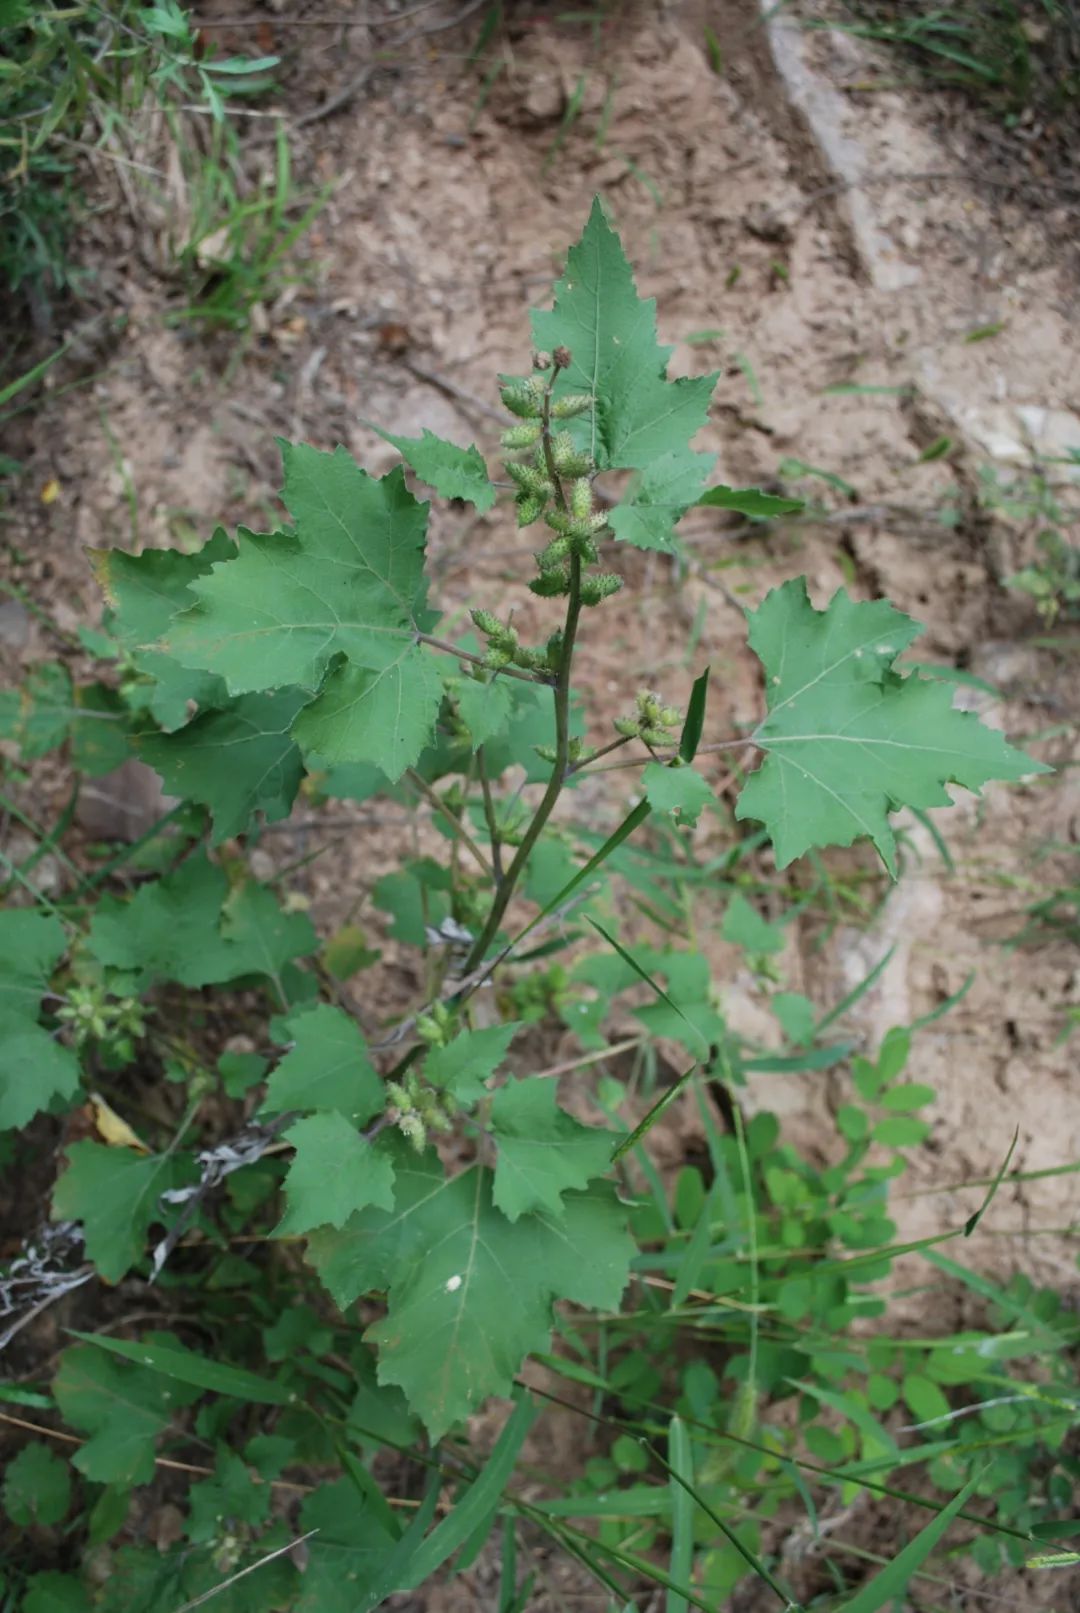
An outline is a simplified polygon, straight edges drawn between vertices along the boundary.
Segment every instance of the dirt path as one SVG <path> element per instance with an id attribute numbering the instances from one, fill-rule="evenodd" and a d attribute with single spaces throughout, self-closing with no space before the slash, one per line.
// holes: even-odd
<path id="1" fill-rule="evenodd" d="M 22 561 L 14 567 L 64 629 L 95 621 L 98 599 L 82 556 L 84 545 L 182 543 L 218 522 L 271 520 L 277 483 L 273 434 L 344 443 L 373 470 L 396 457 L 363 421 L 375 420 L 395 433 L 423 427 L 491 447 L 498 428 L 490 415 L 494 374 L 520 365 L 528 340 L 526 306 L 545 298 L 559 255 L 600 190 L 610 204 L 643 289 L 656 298 L 675 373 L 722 372 L 705 446 L 720 452 L 719 475 L 728 482 L 767 482 L 782 474 L 822 504 L 821 519 L 768 534 L 746 533 L 700 511 L 686 523 L 691 573 L 679 592 L 664 565 L 630 557 L 631 585 L 609 617 L 605 642 L 587 651 L 581 682 L 611 708 L 624 706 L 644 678 L 684 696 L 693 669 L 683 663 L 691 625 L 699 632 L 694 668 L 711 661 L 719 690 L 712 718 L 724 730 L 758 708 L 741 615 L 768 587 L 799 570 L 819 604 L 842 582 L 869 596 L 883 593 L 927 625 L 922 659 L 964 666 L 1004 690 L 996 718 L 1021 737 L 1076 720 L 1069 664 L 1034 646 L 1035 616 L 1000 581 L 1029 555 L 1031 523 L 994 518 L 983 507 L 979 469 L 995 455 L 1001 475 L 1080 440 L 1071 367 L 1075 291 L 1064 270 L 1046 256 L 1039 225 L 995 203 L 965 179 L 962 144 L 945 148 L 898 95 L 842 96 L 842 86 L 859 76 L 849 46 L 764 24 L 752 0 L 627 9 L 600 20 L 596 29 L 554 27 L 540 10 L 516 13 L 482 90 L 483 71 L 466 63 L 467 32 L 445 32 L 409 46 L 407 66 L 377 75 L 339 110 L 298 133 L 302 167 L 335 184 L 311 238 L 310 277 L 266 311 L 266 329 L 221 375 L 192 334 L 163 328 L 161 286 L 133 257 L 108 294 L 127 307 L 128 328 L 95 377 L 41 417 L 13 530 Z M 1059 866 L 1038 860 L 1040 846 L 1077 841 L 1080 809 L 1072 773 L 940 817 L 956 869 L 951 874 L 920 828 L 911 840 L 912 877 L 887 898 L 871 928 L 805 929 L 792 942 L 793 985 L 832 1002 L 894 947 L 878 987 L 857 1009 L 868 1044 L 891 1025 L 931 1011 L 975 973 L 960 1005 L 920 1036 L 910 1077 L 938 1087 L 934 1134 L 918 1151 L 899 1200 L 903 1235 L 954 1224 L 975 1207 L 979 1192 L 916 1196 L 996 1169 L 1019 1126 L 1015 1165 L 1030 1172 L 1080 1158 L 1080 1109 L 1069 1099 L 1070 1045 L 1057 1045 L 1066 1005 L 1077 999 L 1076 956 L 1064 945 L 1017 955 L 999 945 Z M 1062 1279 L 1075 1252 L 1061 1239 L 1028 1238 L 1027 1229 L 1072 1223 L 1077 1208 L 1071 1177 L 1004 1190 L 991 1227 L 964 1251 L 970 1264 L 1005 1274 L 1016 1269 Z M 505 591 L 512 576 L 514 535 L 502 519 L 445 517 L 434 531 L 434 558 L 451 611 Z M 795 1137 L 812 1147 L 841 1091 L 818 1077 L 773 1078 L 750 1101 L 778 1108 Z M 291 93 L 308 112 L 361 70 L 369 45 L 361 28 L 312 48 Z M 756 1029 L 764 1020 L 757 985 L 716 954 L 733 1023 Z M 316 917 L 332 915 L 339 875 L 315 875 Z M 28 659 L 48 646 L 36 624 L 19 652 Z M 1070 760 L 1068 733 L 1048 742 L 1052 761 Z M 60 496 L 46 505 L 38 496 L 53 476 Z M 277 45 L 288 26 L 267 15 Z M 722 71 L 705 50 L 707 24 Z M 869 857 L 836 860 L 868 871 Z"/>

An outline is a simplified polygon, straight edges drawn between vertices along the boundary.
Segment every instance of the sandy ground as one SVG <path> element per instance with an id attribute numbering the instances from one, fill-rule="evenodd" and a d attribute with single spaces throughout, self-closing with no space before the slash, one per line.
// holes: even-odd
<path id="1" fill-rule="evenodd" d="M 87 341 L 78 390 L 55 398 L 19 450 L 28 463 L 12 513 L 13 575 L 69 631 L 99 614 L 83 546 L 183 543 L 220 521 L 262 523 L 276 507 L 275 433 L 348 448 L 375 470 L 396 457 L 364 422 L 415 435 L 423 427 L 491 449 L 496 440 L 494 374 L 522 366 L 529 304 L 541 301 L 597 190 L 606 197 L 680 373 L 722 372 L 703 446 L 719 451 L 719 479 L 770 485 L 777 476 L 821 503 L 821 518 L 760 534 L 699 511 L 684 524 L 689 559 L 679 586 L 667 561 L 629 556 L 627 588 L 583 649 L 581 683 L 602 716 L 628 707 L 639 682 L 659 683 L 677 701 L 706 661 L 714 668 L 713 738 L 758 710 L 761 694 L 740 611 L 785 577 L 805 571 L 817 604 L 844 582 L 866 598 L 883 594 L 927 625 L 920 658 L 960 666 L 997 685 L 1001 699 L 972 694 L 986 715 L 1062 770 L 1050 781 L 988 793 L 936 818 L 955 865 L 950 872 L 923 828 L 912 828 L 906 880 L 881 896 L 871 923 L 825 927 L 819 914 L 791 927 L 790 986 L 832 1004 L 893 946 L 891 963 L 848 1022 L 872 1049 L 886 1029 L 929 1012 L 975 975 L 961 1003 L 918 1036 L 908 1078 L 937 1087 L 932 1129 L 893 1200 L 904 1237 L 952 1227 L 978 1205 L 981 1189 L 955 1186 L 994 1173 L 1019 1128 L 1014 1166 L 1031 1173 L 1080 1158 L 1080 1113 L 1072 1080 L 1075 1044 L 1058 1044 L 1066 1007 L 1080 998 L 1076 953 L 1063 943 L 1018 953 L 1000 944 L 1070 864 L 1044 851 L 1080 838 L 1074 652 L 1038 646 L 1039 618 L 1002 580 L 1031 556 L 1037 521 L 987 509 L 984 474 L 1025 475 L 1034 455 L 1080 446 L 1075 271 L 1050 244 L 1063 225 L 1051 196 L 1042 215 L 980 180 L 979 146 L 961 130 L 946 131 L 911 95 L 846 93 L 866 68 L 848 41 L 763 22 L 752 0 L 616 9 L 594 28 L 555 23 L 540 7 L 517 10 L 483 66 L 469 65 L 470 28 L 417 38 L 334 111 L 297 129 L 298 168 L 333 191 L 308 240 L 305 277 L 263 312 L 257 338 L 220 354 L 161 320 L 171 289 L 155 272 L 146 227 L 117 192 L 96 226 L 118 245 L 99 279 L 103 321 L 124 310 L 123 335 Z M 1075 1284 L 1076 1239 L 1056 1232 L 1080 1220 L 1073 1176 L 1006 1186 L 963 1257 L 977 1269 Z M 499 516 L 442 515 L 432 535 L 440 602 L 450 613 L 512 593 L 529 619 L 547 620 L 517 580 L 514 530 Z M 825 1155 L 832 1146 L 828 1110 L 846 1100 L 844 1076 L 763 1078 L 747 1104 L 778 1109 L 793 1140 Z M 312 29 L 289 94 L 300 119 L 363 75 L 371 34 Z M 317 923 L 339 921 L 343 880 L 369 886 L 390 863 L 389 840 L 350 852 L 347 839 L 307 876 Z M 733 1024 L 766 1036 L 760 989 L 718 940 L 705 940 Z M 587 804 L 594 826 L 619 812 L 631 780 L 620 774 Z M 52 652 L 48 631 L 32 620 L 8 641 L 9 658 Z M 671 1160 L 696 1142 L 689 1108 L 663 1140 Z M 295 48 L 288 22 L 267 11 L 262 48 Z M 862 852 L 836 859 L 836 869 L 877 878 Z M 707 25 L 721 54 L 719 74 L 704 49 Z M 683 652 L 691 625 L 701 634 L 690 666 Z M 228 26 L 215 34 L 229 50 L 245 44 Z M 944 436 L 948 451 L 923 463 L 919 455 Z M 784 465 L 785 459 L 828 472 L 833 482 Z M 54 477 L 61 493 L 47 505 L 39 491 Z"/>

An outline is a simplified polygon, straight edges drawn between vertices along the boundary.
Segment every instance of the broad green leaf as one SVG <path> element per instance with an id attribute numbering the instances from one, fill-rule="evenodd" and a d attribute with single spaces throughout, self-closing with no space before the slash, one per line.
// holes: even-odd
<path id="1" fill-rule="evenodd" d="M 768 828 L 780 868 L 815 846 L 847 845 L 865 833 L 874 843 L 891 875 L 896 873 L 895 842 L 887 814 L 902 805 L 920 808 L 951 805 L 946 783 L 958 783 L 974 791 L 990 779 L 1014 780 L 1048 769 L 1008 745 L 1000 733 L 982 725 L 974 715 L 952 709 L 952 686 L 894 672 L 896 658 L 918 633 L 918 625 L 885 602 L 855 603 L 841 588 L 823 612 L 812 608 L 803 578 L 774 589 L 750 618 L 750 643 L 765 668 L 768 715 L 751 737 L 766 758 L 741 792 L 736 816 L 760 819 Z"/>
<path id="2" fill-rule="evenodd" d="M 740 893 L 736 892 L 729 901 L 724 917 L 721 933 L 724 940 L 731 944 L 743 947 L 747 952 L 755 954 L 771 954 L 781 951 L 784 945 L 784 924 L 768 922 Z"/>
<path id="3" fill-rule="evenodd" d="M 221 930 L 227 948 L 226 967 L 237 972 L 222 977 L 226 979 L 236 978 L 238 974 L 262 974 L 272 980 L 281 999 L 288 1001 L 291 993 L 285 989 L 287 971 L 296 959 L 309 956 L 317 950 L 318 940 L 310 919 L 305 912 L 285 912 L 269 887 L 250 880 L 231 891 L 223 907 Z"/>
<path id="4" fill-rule="evenodd" d="M 127 904 L 111 898 L 103 899 L 92 921 L 88 941 L 91 953 L 103 964 L 133 974 L 142 988 L 157 980 L 172 980 L 190 987 L 229 982 L 247 975 L 267 975 L 285 998 L 281 980 L 287 964 L 316 950 L 317 940 L 309 919 L 302 913 L 284 914 L 270 889 L 249 881 L 230 893 L 225 873 L 198 851 L 166 877 L 141 888 Z"/>
<path id="5" fill-rule="evenodd" d="M 197 1179 L 197 1173 L 188 1155 L 142 1155 L 126 1148 L 107 1146 L 89 1139 L 72 1143 L 67 1151 L 68 1166 L 59 1177 L 53 1192 L 52 1209 L 53 1219 L 80 1221 L 84 1226 L 87 1253 L 105 1282 L 117 1283 L 143 1256 L 149 1226 L 163 1218 L 159 1202 L 162 1192 Z"/>
<path id="6" fill-rule="evenodd" d="M 257 1530 L 267 1519 L 274 1493 L 268 1484 L 255 1482 L 247 1464 L 238 1453 L 219 1447 L 213 1477 L 193 1485 L 188 1494 L 189 1517 L 187 1535 L 192 1542 L 217 1542 L 224 1529 L 233 1530 L 238 1524 L 245 1530 Z"/>
<path id="7" fill-rule="evenodd" d="M 197 554 L 187 555 L 175 550 L 148 549 L 135 556 L 123 550 L 86 550 L 95 577 L 111 609 L 109 628 L 124 646 L 133 651 L 153 644 L 161 638 L 173 617 L 196 603 L 190 585 L 210 572 L 213 566 L 235 556 L 235 547 L 220 527 Z"/>
<path id="8" fill-rule="evenodd" d="M 734 488 L 721 484 L 708 489 L 696 501 L 699 506 L 720 508 L 733 511 L 753 519 L 773 519 L 781 516 L 801 513 L 805 505 L 802 500 L 768 494 L 756 488 Z"/>
<path id="9" fill-rule="evenodd" d="M 609 523 L 617 538 L 627 541 L 642 549 L 672 551 L 675 541 L 675 527 L 690 506 L 696 503 L 715 461 L 715 454 L 698 453 L 684 448 L 667 453 L 652 462 L 635 479 L 628 493 L 610 514 Z"/>
<path id="10" fill-rule="evenodd" d="M 779 1023 L 786 1037 L 797 1045 L 806 1046 L 812 1041 L 815 1027 L 816 1013 L 813 1003 L 801 993 L 778 992 L 770 999 L 769 1006 Z"/>
<path id="11" fill-rule="evenodd" d="M 288 816 L 304 773 L 300 752 L 288 729 L 310 696 L 293 688 L 274 693 L 242 695 L 223 710 L 205 712 L 174 733 L 144 735 L 138 742 L 139 755 L 161 775 L 167 793 L 206 805 L 213 818 L 212 845 L 247 831 L 256 812 L 262 812 L 270 823 Z"/>
<path id="12" fill-rule="evenodd" d="M 948 1418 L 951 1408 L 948 1400 L 938 1385 L 929 1378 L 920 1374 L 910 1373 L 905 1376 L 902 1383 L 903 1398 L 914 1418 L 921 1424 Z"/>
<path id="13" fill-rule="evenodd" d="M 102 1483 L 145 1484 L 153 1478 L 155 1466 L 155 1439 L 178 1410 L 196 1400 L 199 1392 L 119 1360 L 89 1345 L 77 1345 L 64 1351 L 52 1387 L 61 1414 L 72 1427 L 90 1436 L 73 1458 L 73 1464 L 90 1480 Z"/>
<path id="14" fill-rule="evenodd" d="M 292 686 L 317 689 L 334 656 L 342 653 L 353 667 L 379 672 L 396 663 L 413 643 L 419 619 L 426 616 L 424 562 L 426 510 L 408 491 L 400 468 L 379 481 L 360 469 L 342 447 L 327 455 L 304 445 L 283 444 L 284 499 L 296 522 L 294 531 L 260 535 L 240 530 L 238 558 L 218 565 L 191 585 L 199 603 L 170 626 L 164 647 L 185 665 L 220 674 L 233 694 Z"/>
<path id="15" fill-rule="evenodd" d="M 703 777 L 691 767 L 670 767 L 654 762 L 645 767 L 642 780 L 647 798 L 654 811 L 678 814 L 679 821 L 691 825 L 696 824 L 702 808 L 715 803 L 715 796 Z"/>
<path id="16" fill-rule="evenodd" d="M 276 1230 L 278 1236 L 293 1235 L 327 1225 L 341 1228 L 352 1214 L 370 1205 L 389 1211 L 394 1204 L 394 1168 L 389 1155 L 371 1144 L 343 1114 L 328 1110 L 301 1119 L 284 1134 L 296 1152 L 284 1184 L 287 1209 Z"/>
<path id="17" fill-rule="evenodd" d="M 624 1288 L 634 1245 L 624 1229 L 625 1214 L 608 1183 L 568 1197 L 559 1221 L 547 1215 L 525 1215 L 512 1224 L 492 1205 L 490 1172 L 474 1166 L 448 1181 L 433 1153 L 416 1160 L 400 1147 L 396 1152 L 396 1197 L 393 1211 L 363 1210 L 340 1231 L 322 1229 L 309 1240 L 308 1257 L 342 1308 L 372 1289 L 389 1289 L 387 1318 L 367 1331 L 379 1348 L 379 1381 L 398 1384 L 435 1439 L 490 1394 L 506 1394 L 525 1354 L 547 1347 L 555 1297 L 602 1308 L 616 1305 Z"/>
<path id="18" fill-rule="evenodd" d="M 491 482 L 483 458 L 475 445 L 462 448 L 439 437 L 425 427 L 420 438 L 397 436 L 374 426 L 380 436 L 397 448 L 417 476 L 443 497 L 469 501 L 482 513 L 491 508 L 495 502 L 496 491 Z"/>
<path id="19" fill-rule="evenodd" d="M 487 1095 L 486 1083 L 503 1062 L 516 1032 L 521 1028 L 521 1021 L 513 1021 L 472 1031 L 463 1031 L 445 1046 L 432 1049 L 426 1056 L 424 1070 L 427 1081 L 433 1086 L 452 1094 L 459 1105 L 467 1106 Z"/>
<path id="20" fill-rule="evenodd" d="M 350 1479 L 343 1479 L 321 1487 L 305 1499 L 300 1516 L 301 1532 L 317 1531 L 308 1543 L 308 1562 L 300 1582 L 301 1587 L 293 1613 L 353 1613 L 364 1604 L 364 1593 L 395 1543 L 371 1499 L 361 1494 Z"/>
<path id="21" fill-rule="evenodd" d="M 343 663 L 333 667 L 320 694 L 299 714 L 292 731 L 305 753 L 316 752 L 332 764 L 363 761 L 374 765 L 393 782 L 418 759 L 422 750 L 431 740 L 443 693 L 442 676 L 431 655 L 412 642 L 398 641 L 396 657 L 374 671 Z"/>
<path id="22" fill-rule="evenodd" d="M 286 1034 L 293 1039 L 293 1046 L 269 1076 L 262 1113 L 277 1113 L 289 1110 L 336 1110 L 361 1126 L 382 1110 L 385 1104 L 385 1090 L 368 1057 L 365 1041 L 355 1021 L 342 1008 L 320 1003 L 306 1012 L 291 1016 L 285 1023 Z"/>
<path id="23" fill-rule="evenodd" d="M 493 1189 L 494 1204 L 513 1222 L 526 1212 L 546 1210 L 557 1219 L 563 1212 L 563 1193 L 585 1187 L 591 1179 L 605 1173 L 616 1138 L 608 1131 L 582 1124 L 558 1106 L 553 1082 L 546 1080 L 513 1080 L 495 1093 L 491 1111 L 491 1132 L 498 1146 Z"/>
<path id="24" fill-rule="evenodd" d="M 226 705 L 229 697 L 224 682 L 215 675 L 187 668 L 159 650 L 148 648 L 161 639 L 173 617 L 196 603 L 189 584 L 208 573 L 213 565 L 233 557 L 237 550 L 220 528 L 197 554 L 187 555 L 174 550 L 147 549 L 136 556 L 120 550 L 87 550 L 95 576 L 110 606 L 109 629 L 132 656 L 138 670 L 155 681 L 146 702 L 155 719 L 168 731 L 187 723 L 189 700 L 201 707 Z"/>
<path id="25" fill-rule="evenodd" d="M 555 288 L 555 306 L 551 312 L 534 311 L 532 318 L 535 345 L 543 350 L 565 345 L 572 355 L 572 364 L 560 374 L 556 397 L 568 393 L 591 393 L 597 401 L 584 420 L 584 443 L 600 468 L 649 468 L 668 455 L 684 453 L 691 438 L 704 424 L 717 375 L 668 381 L 665 374 L 672 349 L 657 343 L 654 300 L 638 298 L 630 265 L 598 199 L 579 242 L 569 250 L 565 273 Z"/>
<path id="26" fill-rule="evenodd" d="M 123 697 L 119 692 L 101 683 L 89 683 L 74 690 L 74 710 L 71 728 L 71 761 L 76 770 L 94 778 L 103 776 L 123 764 L 131 753 L 129 736 L 130 714 Z"/>
<path id="27" fill-rule="evenodd" d="M 513 708 L 513 683 L 511 679 L 489 675 L 485 682 L 461 675 L 446 680 L 448 691 L 457 703 L 462 719 L 469 730 L 474 750 L 506 732 Z"/>
<path id="28" fill-rule="evenodd" d="M 75 1332 L 75 1336 L 91 1346 L 192 1388 L 258 1404 L 285 1406 L 296 1402 L 295 1392 L 267 1379 L 227 1363 L 208 1358 L 186 1348 L 153 1340 L 128 1341 L 107 1336 Z"/>
<path id="29" fill-rule="evenodd" d="M 384 876 L 375 885 L 372 896 L 375 906 L 394 917 L 389 933 L 393 938 L 414 946 L 424 946 L 427 924 L 437 926 L 449 915 L 451 880 L 448 870 L 430 858 L 420 858 L 406 863 L 403 868 Z"/>
<path id="30" fill-rule="evenodd" d="M 26 1582 L 26 1589 L 21 1605 L 21 1613 L 91 1613 L 91 1604 L 89 1596 L 78 1579 L 70 1575 L 50 1570 L 31 1575 Z"/>
<path id="31" fill-rule="evenodd" d="M 103 899 L 92 919 L 88 942 L 91 953 L 101 964 L 136 974 L 143 985 L 159 979 L 197 987 L 230 979 L 229 953 L 219 934 L 222 907 L 229 890 L 224 872 L 198 851 L 167 877 L 141 887 L 127 903 L 111 897 Z"/>
<path id="32" fill-rule="evenodd" d="M 40 1006 L 51 975 L 68 947 L 62 926 L 55 916 L 36 910 L 11 909 L 0 913 L 0 1131 L 21 1127 L 55 1099 L 72 1099 L 79 1086 L 79 1066 L 75 1055 L 38 1024 Z"/>
<path id="33" fill-rule="evenodd" d="M 67 736 L 75 710 L 71 676 L 61 662 L 44 662 L 32 667 L 20 688 L 0 691 L 0 739 L 13 740 L 24 760 L 36 759 L 63 743 Z"/>
<path id="34" fill-rule="evenodd" d="M 71 1482 L 68 1464 L 41 1441 L 27 1444 L 7 1465 L 4 1475 L 2 1497 L 4 1509 L 10 1521 L 22 1528 L 40 1525 L 49 1526 L 59 1523 L 67 1513 L 71 1497 Z"/>

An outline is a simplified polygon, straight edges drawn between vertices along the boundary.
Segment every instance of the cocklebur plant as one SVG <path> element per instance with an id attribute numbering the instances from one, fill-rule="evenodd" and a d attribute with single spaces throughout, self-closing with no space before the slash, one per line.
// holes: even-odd
<path id="1" fill-rule="evenodd" d="M 534 313 L 529 374 L 502 379 L 504 481 L 493 479 L 477 447 L 386 434 L 420 482 L 487 515 L 505 489 L 522 536 L 522 587 L 551 615 L 542 638 L 525 643 L 512 596 L 473 610 L 468 640 L 445 637 L 424 566 L 427 511 L 398 468 L 376 479 L 345 452 L 282 442 L 288 523 L 276 532 L 215 532 L 200 553 L 98 551 L 91 558 L 109 604 L 107 628 L 125 670 L 128 720 L 113 723 L 183 803 L 187 834 L 158 877 L 86 909 L 0 914 L 0 950 L 15 963 L 18 990 L 0 989 L 0 1033 L 41 1060 L 1 1077 L 0 1124 L 15 1125 L 78 1100 L 87 1072 L 38 1005 L 73 946 L 93 962 L 105 1001 L 152 1001 L 161 989 L 251 988 L 262 1004 L 259 1045 L 276 1056 L 211 1050 L 224 1095 L 246 1105 L 244 1142 L 196 1151 L 182 1132 L 145 1157 L 78 1140 L 55 1190 L 54 1215 L 83 1224 L 88 1257 L 109 1283 L 146 1264 L 153 1225 L 170 1226 L 152 1269 L 166 1269 L 182 1232 L 198 1242 L 216 1193 L 226 1230 L 247 1237 L 251 1222 L 296 1244 L 344 1314 L 364 1302 L 364 1346 L 349 1349 L 403 1416 L 438 1441 L 489 1396 L 510 1393 L 524 1357 L 547 1348 L 556 1301 L 614 1313 L 638 1255 L 622 1160 L 648 1133 L 584 1123 L 513 1049 L 521 1021 L 477 1014 L 481 990 L 579 906 L 619 964 L 658 995 L 646 1034 L 682 1036 L 701 1081 L 727 1082 L 729 1039 L 710 987 L 690 978 L 697 960 L 670 949 L 644 961 L 604 928 L 594 886 L 648 821 L 685 835 L 715 798 L 697 757 L 734 743 L 764 758 L 743 786 L 736 815 L 760 823 L 782 867 L 808 850 L 870 837 L 891 874 L 897 867 L 891 812 L 948 805 L 947 784 L 1019 779 L 1041 768 L 952 703 L 951 686 L 897 665 L 919 628 L 885 601 L 856 602 L 843 589 L 819 611 L 799 578 L 773 590 L 750 616 L 750 644 L 763 668 L 766 712 L 747 735 L 706 737 L 708 674 L 700 672 L 684 711 L 660 688 L 627 688 L 623 715 L 602 731 L 575 700 L 574 664 L 621 587 L 620 546 L 674 553 L 679 520 L 694 504 L 779 515 L 792 504 L 756 491 L 706 486 L 716 457 L 690 446 L 707 419 L 715 375 L 669 380 L 652 303 L 639 299 L 618 239 L 598 202 L 546 310 Z M 289 815 L 307 776 L 356 799 L 404 791 L 430 809 L 450 855 L 411 857 L 374 887 L 398 941 L 427 947 L 426 991 L 412 1014 L 368 1037 L 341 1003 L 320 1000 L 328 972 L 311 920 L 247 874 L 235 841 Z M 583 772 L 614 750 L 642 765 L 629 812 L 598 846 L 553 823 L 557 806 Z M 78 701 L 43 684 L 0 713 L 10 735 L 46 749 L 81 733 Z M 170 1057 L 159 1016 L 147 1015 L 150 1055 Z M 600 496 L 597 476 L 626 473 L 617 503 Z M 70 1412 L 92 1433 L 96 1411 L 68 1393 Z M 173 1344 L 154 1341 L 140 1361 L 177 1361 Z M 377 1549 L 390 1557 L 396 1537 L 389 1523 Z M 188 1084 L 195 1113 L 203 1075 Z"/>

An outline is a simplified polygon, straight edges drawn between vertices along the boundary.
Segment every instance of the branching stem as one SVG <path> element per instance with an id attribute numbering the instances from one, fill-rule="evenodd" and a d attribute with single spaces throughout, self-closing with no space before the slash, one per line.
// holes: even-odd
<path id="1" fill-rule="evenodd" d="M 423 644 L 490 671 L 493 670 L 484 658 L 426 633 L 417 631 L 414 637 L 416 642 Z M 554 681 L 554 675 L 540 671 L 531 671 L 509 665 L 497 669 L 498 676 L 506 676 L 533 683 L 552 685 Z"/>
<path id="2" fill-rule="evenodd" d="M 413 786 L 448 823 L 451 828 L 456 840 L 467 849 L 489 878 L 494 878 L 494 869 L 467 831 L 459 818 L 450 807 L 415 769 L 409 768 L 406 775 Z"/>
<path id="3" fill-rule="evenodd" d="M 569 560 L 569 589 L 559 662 L 554 686 L 555 758 L 547 788 L 503 878 L 497 887 L 488 917 L 463 966 L 463 973 L 468 974 L 482 962 L 495 936 L 531 853 L 550 817 L 565 784 L 569 769 L 571 677 L 573 658 L 582 605 L 581 594 L 581 557 L 573 552 Z M 550 410 L 553 375 L 545 393 L 542 422 L 544 458 L 557 502 L 564 511 L 567 503 L 559 474 L 555 467 L 550 428 Z"/>

